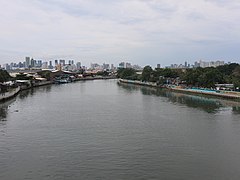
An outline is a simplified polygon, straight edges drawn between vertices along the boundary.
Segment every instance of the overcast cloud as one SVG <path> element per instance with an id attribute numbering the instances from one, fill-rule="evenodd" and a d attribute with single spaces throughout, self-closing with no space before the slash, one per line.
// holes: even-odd
<path id="1" fill-rule="evenodd" d="M 0 9 L 0 64 L 24 60 L 25 56 L 29 56 L 38 59 L 52 60 L 62 58 L 69 59 L 73 59 L 87 65 L 92 62 L 104 63 L 102 62 L 115 63 L 122 61 L 128 61 L 137 64 L 144 65 L 149 64 L 154 66 L 158 63 L 165 65 L 173 63 L 184 63 L 184 61 L 193 62 L 200 59 L 207 60 L 222 60 L 239 62 L 240 52 L 239 48 L 240 42 L 240 27 L 239 23 L 240 15 L 240 0 L 0 0 L 1 4 Z"/>

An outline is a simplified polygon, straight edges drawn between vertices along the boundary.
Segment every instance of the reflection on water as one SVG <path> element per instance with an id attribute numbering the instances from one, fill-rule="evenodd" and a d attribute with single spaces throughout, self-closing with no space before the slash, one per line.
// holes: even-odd
<path id="1" fill-rule="evenodd" d="M 42 86 L 37 88 L 33 88 L 31 89 L 25 90 L 19 93 L 18 97 L 21 99 L 24 99 L 29 96 L 33 96 L 37 93 L 35 92 L 44 92 L 46 93 L 50 91 L 51 89 L 51 85 L 46 85 L 48 86 Z"/>
<path id="2" fill-rule="evenodd" d="M 233 102 L 196 96 L 192 96 L 144 87 L 117 85 L 115 80 L 99 80 L 41 87 L 21 92 L 14 101 L 7 110 L 5 104 L 5 121 L 0 122 L 0 180 L 16 180 L 21 179 L 52 180 L 67 179 L 71 180 L 82 179 L 129 179 L 133 180 L 144 179 L 202 179 L 207 180 L 214 179 L 223 180 L 227 179 L 238 180 L 240 175 L 239 169 L 240 163 L 240 146 L 239 142 L 240 136 L 240 114 L 233 114 L 233 111 L 239 113 L 239 106 Z"/>
<path id="3" fill-rule="evenodd" d="M 0 122 L 6 121 L 7 116 L 9 107 L 16 99 L 17 98 L 13 98 L 6 101 L 2 102 L 0 102 Z"/>
<path id="4" fill-rule="evenodd" d="M 188 106 L 188 107 L 197 108 L 205 111 L 209 113 L 216 113 L 220 111 L 225 108 L 231 107 L 234 114 L 235 113 L 240 114 L 240 102 L 215 98 L 210 98 L 206 96 L 192 95 L 174 92 L 164 89 L 157 88 L 159 89 L 154 88 L 139 86 L 130 84 L 118 83 L 123 88 L 130 93 L 132 93 L 138 91 L 145 95 L 152 95 L 169 98 L 168 99 L 169 101 L 173 103 L 177 103 Z"/>
<path id="5" fill-rule="evenodd" d="M 42 92 L 46 93 L 50 91 L 51 89 L 51 85 L 46 85 L 48 86 L 44 86 L 36 88 L 25 90 L 20 92 L 17 97 L 12 98 L 3 102 L 0 102 L 0 120 L 1 122 L 6 121 L 8 113 L 9 108 L 13 102 L 15 102 L 18 98 L 22 100 L 28 97 L 29 96 L 33 96 L 38 92 Z"/>

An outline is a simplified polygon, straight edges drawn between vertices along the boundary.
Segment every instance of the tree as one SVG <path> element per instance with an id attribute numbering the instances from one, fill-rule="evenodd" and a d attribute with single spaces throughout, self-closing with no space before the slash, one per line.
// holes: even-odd
<path id="1" fill-rule="evenodd" d="M 231 75 L 233 72 L 235 68 L 239 66 L 239 64 L 235 63 L 230 63 L 232 64 L 227 64 L 222 66 L 218 66 L 216 69 L 220 71 L 222 74 L 227 75 Z"/>
<path id="2" fill-rule="evenodd" d="M 121 68 L 119 69 L 118 69 L 117 73 L 117 77 L 119 78 L 126 79 L 137 80 L 138 78 L 138 77 L 135 70 L 131 68 Z"/>
<path id="3" fill-rule="evenodd" d="M 51 80 L 51 71 L 47 70 L 45 70 L 43 71 L 37 72 L 37 74 L 44 78 L 46 78 L 48 81 Z"/>
<path id="4" fill-rule="evenodd" d="M 11 80 L 12 78 L 6 70 L 4 70 L 0 69 L 0 82 L 5 82 Z"/>
<path id="5" fill-rule="evenodd" d="M 153 71 L 151 67 L 149 66 L 145 66 L 142 72 L 142 80 L 145 81 L 149 81 L 152 79 L 150 78 L 154 76 L 152 76 Z"/>
<path id="6" fill-rule="evenodd" d="M 238 66 L 236 66 L 232 73 L 234 76 L 240 78 L 240 65 Z"/>
<path id="7" fill-rule="evenodd" d="M 234 84 L 235 88 L 238 87 L 239 89 L 240 85 L 240 66 L 238 66 L 233 70 L 232 77 L 232 83 Z"/>

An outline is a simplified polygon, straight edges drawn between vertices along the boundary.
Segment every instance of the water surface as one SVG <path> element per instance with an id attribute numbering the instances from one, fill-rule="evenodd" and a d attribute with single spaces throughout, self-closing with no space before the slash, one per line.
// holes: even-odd
<path id="1" fill-rule="evenodd" d="M 203 179 L 207 180 L 218 179 L 239 179 L 240 175 L 240 106 L 239 102 L 182 94 L 131 85 L 119 84 L 114 80 L 99 80 L 67 84 L 47 86 L 21 92 L 15 99 L 0 104 L 0 180 L 35 179 L 40 180 L 79 179 L 185 179 Z"/>

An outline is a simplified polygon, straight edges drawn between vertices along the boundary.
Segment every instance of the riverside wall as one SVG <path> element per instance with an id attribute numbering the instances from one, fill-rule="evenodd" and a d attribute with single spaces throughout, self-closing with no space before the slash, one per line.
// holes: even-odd
<path id="1" fill-rule="evenodd" d="M 207 95 L 224 98 L 229 99 L 235 99 L 240 100 L 240 92 L 228 91 L 207 91 L 199 89 L 200 90 L 188 89 L 178 87 L 170 86 L 159 86 L 155 83 L 149 82 L 145 82 L 130 80 L 122 79 L 117 80 L 121 83 L 135 84 L 136 85 L 146 86 L 158 88 L 164 88 L 169 90 L 172 91 L 184 93 L 187 93 L 201 95 Z"/>
<path id="2" fill-rule="evenodd" d="M 3 101 L 4 101 L 11 98 L 15 96 L 21 91 L 37 87 L 41 86 L 50 85 L 54 83 L 53 81 L 42 81 L 44 82 L 39 82 L 35 83 L 31 86 L 27 86 L 29 87 L 23 85 L 22 87 L 20 86 L 19 86 L 16 88 L 12 89 L 7 92 L 3 93 L 0 93 L 0 102 Z M 81 78 L 74 80 L 77 81 L 94 80 L 109 79 L 115 79 L 115 77 L 84 77 L 86 78 Z"/>
<path id="3" fill-rule="evenodd" d="M 14 88 L 10 90 L 9 91 L 4 93 L 0 93 L 0 101 L 3 101 L 13 97 L 19 93 L 20 89 L 20 87 L 16 87 L 18 88 Z"/>

